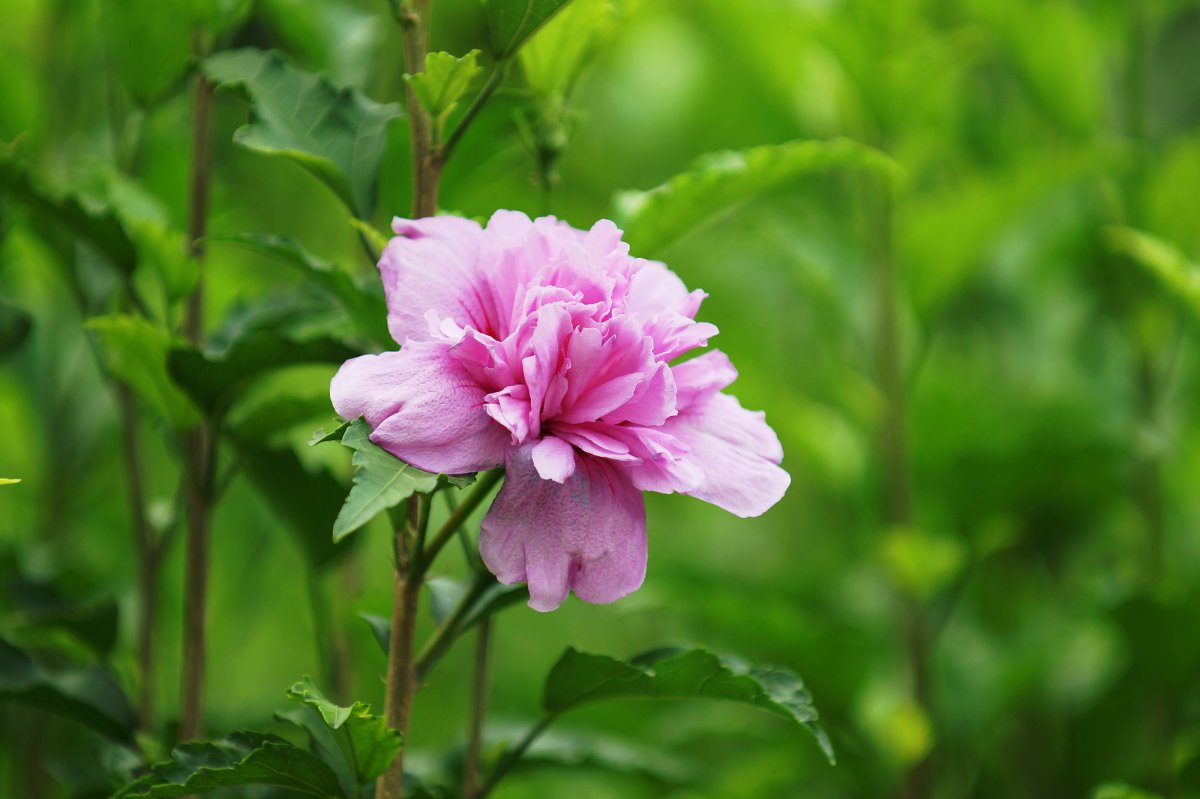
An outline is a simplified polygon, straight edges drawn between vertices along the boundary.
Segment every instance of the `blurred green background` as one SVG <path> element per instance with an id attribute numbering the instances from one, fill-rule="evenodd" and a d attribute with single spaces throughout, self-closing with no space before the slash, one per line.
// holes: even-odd
<path id="1" fill-rule="evenodd" d="M 613 0 L 555 64 L 566 84 L 547 86 L 515 67 L 446 170 L 441 207 L 480 218 L 500 207 L 555 214 L 582 228 L 617 211 L 615 193 L 663 183 L 707 153 L 810 138 L 849 137 L 888 152 L 906 172 L 889 203 L 853 170 L 787 180 L 652 254 L 710 296 L 702 311 L 742 374 L 732 390 L 779 431 L 794 484 L 782 503 L 762 518 L 742 521 L 687 497 L 648 495 L 650 566 L 644 589 L 610 607 L 571 601 L 547 616 L 519 606 L 497 620 L 491 718 L 517 724 L 536 717 L 543 675 L 566 646 L 624 657 L 666 643 L 696 644 L 802 673 L 840 757 L 831 767 L 803 731 L 745 708 L 715 704 L 609 704 L 567 716 L 560 748 L 505 782 L 496 797 L 1088 797 L 1104 783 L 1127 783 L 1166 797 L 1200 797 L 1200 372 L 1196 349 L 1200 296 L 1200 4 L 1180 0 Z M 108 273 L 63 230 L 49 231 L 0 193 L 0 304 L 28 315 L 28 336 L 0 329 L 0 476 L 24 480 L 0 489 L 0 632 L 56 661 L 100 659 L 135 694 L 136 571 L 116 403 L 82 316 L 115 309 Z M 131 0 L 0 0 L 0 132 L 43 183 L 152 224 L 168 250 L 186 227 L 189 17 L 175 3 Z M 360 613 L 388 615 L 391 576 L 386 529 L 376 523 L 328 568 L 313 569 L 278 506 L 263 498 L 227 447 L 220 464 L 231 476 L 216 513 L 212 557 L 207 728 L 214 733 L 266 724 L 301 674 L 381 709 L 385 661 Z M 365 280 L 373 271 L 337 197 L 293 162 L 238 148 L 232 135 L 249 114 L 243 96 L 217 92 L 210 231 L 284 233 Z M 381 102 L 403 101 L 401 38 L 383 0 L 260 0 L 235 7 L 217 45 L 271 48 Z M 0 704 L 0 794 L 17 798 L 105 795 L 105 776 L 125 760 L 93 733 L 30 705 Z M 276 371 L 249 388 L 246 414 L 282 393 L 304 410 L 270 425 L 271 443 L 348 482 L 349 452 L 304 444 L 333 414 L 321 405 L 334 365 Z M 270 257 L 215 243 L 209 250 L 207 326 L 212 332 L 299 289 L 300 279 Z M 416 699 L 409 766 L 430 770 L 465 730 L 470 647 L 463 642 Z M 149 749 L 169 742 L 178 699 L 182 544 L 167 548 L 155 632 L 157 729 L 142 741 Z M 141 407 L 151 521 L 172 528 L 180 467 L 162 418 Z M 374 227 L 409 209 L 408 133 L 401 120 L 388 127 Z M 461 54 L 487 40 L 478 0 L 435 0 L 433 47 Z M 96 647 L 37 612 L 67 607 L 102 626 Z M 462 573 L 460 553 L 439 561 L 439 574 Z"/>

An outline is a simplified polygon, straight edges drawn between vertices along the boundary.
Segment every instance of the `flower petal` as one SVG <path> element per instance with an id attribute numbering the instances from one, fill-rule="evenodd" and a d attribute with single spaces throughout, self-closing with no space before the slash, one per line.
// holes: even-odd
<path id="1" fill-rule="evenodd" d="M 662 429 L 678 439 L 689 449 L 688 457 L 704 471 L 704 478 L 700 486 L 687 493 L 742 517 L 759 516 L 781 499 L 790 484 L 790 475 L 777 465 L 782 459 L 782 449 L 776 434 L 766 423 L 764 413 L 745 410 L 733 396 L 715 393 L 668 422 Z"/>
<path id="2" fill-rule="evenodd" d="M 562 484 L 542 479 L 534 466 L 533 445 L 511 450 L 506 463 L 506 482 L 481 525 L 480 547 L 483 560 L 502 583 L 528 582 L 531 607 L 542 612 L 556 609 L 572 589 L 584 602 L 609 603 L 641 587 L 646 567 L 645 511 L 641 496 L 619 469 L 602 460 L 582 455 L 577 456 L 575 472 Z"/>
<path id="3" fill-rule="evenodd" d="M 562 484 L 573 474 L 576 466 L 574 448 L 568 443 L 562 439 L 554 436 L 547 436 L 533 446 L 531 453 L 533 463 L 538 473 L 542 478 Z"/>
<path id="4" fill-rule="evenodd" d="M 397 235 L 387 245 L 378 264 L 387 299 L 389 330 L 397 343 L 403 344 L 407 338 L 422 340 L 430 338 L 430 324 L 425 316 L 432 310 L 440 320 L 449 319 L 461 326 L 469 324 L 481 329 L 485 317 L 474 288 L 479 281 L 477 263 L 481 229 L 475 221 L 454 217 L 430 217 L 416 220 L 394 219 L 393 229 Z"/>
<path id="5" fill-rule="evenodd" d="M 374 429 L 370 439 L 397 457 L 426 471 L 456 474 L 493 468 L 501 463 L 510 433 L 493 421 L 484 410 L 483 392 L 466 376 L 462 364 L 449 354 L 450 345 L 440 342 L 409 342 L 401 351 L 359 357 L 346 362 L 331 382 L 331 398 L 337 412 L 347 419 L 363 416 Z"/>

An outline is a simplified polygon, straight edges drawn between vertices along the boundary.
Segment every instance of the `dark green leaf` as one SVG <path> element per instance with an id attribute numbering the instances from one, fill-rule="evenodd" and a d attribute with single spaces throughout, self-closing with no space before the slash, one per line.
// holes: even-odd
<path id="1" fill-rule="evenodd" d="M 136 781 L 118 793 L 114 799 L 150 799 L 160 797 L 178 797 L 225 788 L 248 786 L 274 786 L 325 799 L 332 797 L 355 799 L 343 792 L 333 771 L 318 757 L 276 736 L 240 731 L 220 741 L 189 742 L 176 747 L 169 762 L 154 766 L 151 774 Z"/>
<path id="2" fill-rule="evenodd" d="M 317 430 L 307 444 L 311 447 L 323 443 L 334 441 L 341 441 L 351 424 L 350 422 L 343 422 L 330 433 L 326 433 L 324 429 Z"/>
<path id="3" fill-rule="evenodd" d="M 716 699 L 746 704 L 776 715 L 808 729 L 832 763 L 834 756 L 828 737 L 818 723 L 818 715 L 809 693 L 798 676 L 788 670 L 748 666 L 722 658 L 704 650 L 661 649 L 646 653 L 627 662 L 604 656 L 581 653 L 570 647 L 553 667 L 546 681 L 543 704 L 546 711 L 555 714 L 586 704 L 615 699 Z"/>
<path id="4" fill-rule="evenodd" d="M 812 174 L 843 168 L 864 169 L 890 176 L 899 175 L 899 168 L 885 153 L 843 138 L 827 141 L 796 140 L 784 144 L 761 146 L 745 150 L 714 153 L 703 158 L 690 170 L 651 190 L 619 192 L 614 199 L 615 216 L 635 254 L 650 257 L 709 218 L 764 192 Z"/>
<path id="5" fill-rule="evenodd" d="M 489 31 L 489 38 L 493 55 L 500 60 L 509 58 L 520 48 L 523 43 L 557 12 L 566 5 L 569 0 L 487 0 L 486 8 Z"/>
<path id="6" fill-rule="evenodd" d="M 391 631 L 390 622 L 387 618 L 373 614 L 363 613 L 359 613 L 359 617 L 368 624 L 376 641 L 379 645 L 385 656 L 389 654 L 390 640 Z"/>
<path id="7" fill-rule="evenodd" d="M 135 102 L 142 107 L 152 106 L 180 84 L 187 70 L 191 55 L 191 26 L 186 15 L 180 14 L 177 6 L 155 0 L 121 0 L 105 3 L 100 15 L 116 74 Z"/>
<path id="8" fill-rule="evenodd" d="M 130 386 L 146 404 L 177 428 L 187 429 L 199 422 L 199 415 L 186 394 L 173 382 L 167 369 L 168 355 L 171 345 L 170 335 L 145 319 L 129 315 L 95 316 L 84 325 L 95 334 L 100 357 L 105 366 L 114 377 Z"/>
<path id="9" fill-rule="evenodd" d="M 28 654 L 0 638 L 0 699 L 23 702 L 45 711 L 66 716 L 112 739 L 124 741 L 131 741 L 135 723 L 134 714 L 124 693 L 109 674 L 98 666 L 76 666 L 51 672 L 36 663 Z"/>
<path id="10" fill-rule="evenodd" d="M 0 193 L 25 205 L 38 217 L 52 223 L 60 234 L 64 233 L 87 242 L 106 258 L 113 267 L 126 277 L 132 275 L 137 261 L 135 245 L 115 213 L 109 209 L 89 207 L 77 196 L 56 194 L 42 187 L 13 156 L 0 151 Z"/>
<path id="11" fill-rule="evenodd" d="M 387 327 L 387 307 L 382 293 L 358 285 L 345 270 L 308 252 L 300 243 L 289 237 L 276 235 L 247 233 L 215 236 L 206 239 L 211 244 L 229 244 L 243 247 L 253 251 L 273 256 L 294 270 L 341 305 L 349 317 L 366 336 L 379 343 L 392 342 Z M 371 282 L 373 287 L 379 284 L 377 278 Z"/>
<path id="12" fill-rule="evenodd" d="M 342 485 L 323 469 L 314 472 L 306 469 L 293 450 L 287 447 L 275 448 L 244 440 L 237 440 L 239 463 L 259 493 L 294 535 L 308 562 L 314 568 L 324 568 L 348 551 L 348 546 L 335 544 L 330 532 L 345 494 Z"/>
<path id="13" fill-rule="evenodd" d="M 309 679 L 294 684 L 288 694 L 288 698 L 306 705 L 301 714 L 288 714 L 284 717 L 305 728 L 310 734 L 315 752 L 337 773 L 345 791 L 351 795 L 356 795 L 361 787 L 367 785 L 386 770 L 403 746 L 403 740 L 399 731 L 387 727 L 384 717 L 372 714 L 368 705 L 358 701 L 349 707 L 341 707 L 329 702 Z"/>
<path id="14" fill-rule="evenodd" d="M 335 86 L 324 77 L 295 69 L 280 54 L 249 48 L 218 53 L 203 62 L 202 69 L 216 85 L 241 87 L 250 98 L 254 121 L 236 131 L 235 141 L 251 150 L 288 157 L 305 167 L 332 189 L 359 218 L 369 217 L 374 203 L 375 184 L 389 121 L 401 116 L 397 106 L 377 104 L 352 88 Z"/>
<path id="15" fill-rule="evenodd" d="M 278 330 L 255 329 L 236 339 L 222 355 L 206 354 L 192 347 L 178 346 L 171 351 L 167 359 L 171 375 L 206 412 L 218 416 L 227 409 L 238 392 L 252 380 L 276 369 L 303 364 L 338 364 L 359 354 L 340 341 L 326 336 L 298 338 Z"/>
<path id="16" fill-rule="evenodd" d="M 0 355 L 4 355 L 19 347 L 27 338 L 32 327 L 32 319 L 26 312 L 0 301 Z"/>
<path id="17" fill-rule="evenodd" d="M 376 445 L 369 440 L 370 428 L 362 419 L 353 421 L 342 438 L 342 445 L 355 450 L 352 463 L 354 467 L 354 485 L 334 525 L 334 540 L 338 540 L 366 524 L 380 512 L 396 506 L 416 492 L 429 492 L 437 486 L 437 477 L 405 463 Z"/>
<path id="18" fill-rule="evenodd" d="M 432 52 L 426 55 L 424 71 L 414 75 L 406 75 L 405 79 L 410 83 L 419 102 L 434 120 L 439 131 L 482 69 L 477 62 L 478 50 L 472 50 L 460 58 L 446 52 Z"/>

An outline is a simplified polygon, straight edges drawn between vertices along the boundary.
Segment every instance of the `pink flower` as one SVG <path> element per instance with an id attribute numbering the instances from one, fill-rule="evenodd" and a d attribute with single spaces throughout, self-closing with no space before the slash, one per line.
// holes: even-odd
<path id="1" fill-rule="evenodd" d="M 779 466 L 783 449 L 761 412 L 748 411 L 722 390 L 737 378 L 730 360 L 718 350 L 672 364 L 717 333 L 715 326 L 693 320 L 705 293 L 689 290 L 661 263 L 631 257 L 616 225 L 603 219 L 585 233 L 547 216 L 533 221 L 521 213 L 498 211 L 483 230 L 473 221 L 452 217 L 393 221 L 395 233 L 379 264 L 388 302 L 390 332 L 403 349 L 349 360 L 332 380 L 331 395 L 336 410 L 347 419 L 363 416 L 373 429 L 371 440 L 399 458 L 427 471 L 454 474 L 505 467 L 506 482 L 483 521 L 479 547 L 486 565 L 503 583 L 528 582 L 531 607 L 545 612 L 559 606 L 570 590 L 587 602 L 608 603 L 641 587 L 647 564 L 643 491 L 689 494 L 744 517 L 760 515 L 781 499 L 791 479 Z"/>

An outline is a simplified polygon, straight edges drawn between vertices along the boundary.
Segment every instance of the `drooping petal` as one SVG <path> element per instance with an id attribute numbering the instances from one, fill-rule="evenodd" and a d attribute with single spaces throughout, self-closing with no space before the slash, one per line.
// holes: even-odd
<path id="1" fill-rule="evenodd" d="M 661 429 L 683 442 L 689 451 L 688 458 L 704 471 L 703 483 L 687 493 L 742 517 L 760 516 L 782 498 L 790 483 L 790 475 L 778 466 L 783 454 L 778 438 L 767 424 L 763 413 L 745 410 L 734 397 L 721 393 L 714 393 L 680 415 L 669 420 Z"/>
<path id="2" fill-rule="evenodd" d="M 447 216 L 409 220 L 396 218 L 392 223 L 396 235 L 387 245 L 378 264 L 387 300 L 389 330 L 397 343 L 404 344 L 406 339 L 424 340 L 430 337 L 429 311 L 433 311 L 439 319 L 451 319 L 460 326 L 469 324 L 482 329 L 484 314 L 477 297 L 478 272 L 477 265 L 481 228 L 472 220 Z"/>
<path id="3" fill-rule="evenodd" d="M 359 357 L 345 363 L 331 382 L 331 398 L 338 413 L 351 420 L 362 415 L 374 430 L 370 439 L 397 457 L 427 471 L 457 474 L 493 468 L 503 462 L 503 453 L 510 440 L 509 432 L 492 420 L 484 410 L 484 393 L 468 378 L 460 362 L 449 354 L 450 345 L 440 342 L 410 342 L 401 351 Z"/>
<path id="4" fill-rule="evenodd" d="M 528 582 L 531 608 L 544 612 L 557 608 L 572 589 L 584 602 L 609 603 L 637 589 L 643 582 L 646 566 L 645 512 L 641 496 L 619 469 L 604 461 L 583 455 L 577 456 L 575 472 L 562 484 L 542 479 L 535 468 L 531 445 L 511 450 L 506 462 L 506 483 L 483 521 L 480 539 L 481 554 L 488 568 L 504 583 Z"/>

